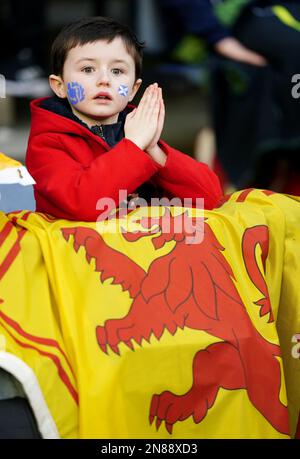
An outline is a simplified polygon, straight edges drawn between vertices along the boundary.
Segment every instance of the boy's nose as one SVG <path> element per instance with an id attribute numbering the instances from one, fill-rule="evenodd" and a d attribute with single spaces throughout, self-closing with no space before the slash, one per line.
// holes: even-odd
<path id="1" fill-rule="evenodd" d="M 107 72 L 101 72 L 98 76 L 97 81 L 97 85 L 109 85 L 110 82 L 109 77 Z"/>

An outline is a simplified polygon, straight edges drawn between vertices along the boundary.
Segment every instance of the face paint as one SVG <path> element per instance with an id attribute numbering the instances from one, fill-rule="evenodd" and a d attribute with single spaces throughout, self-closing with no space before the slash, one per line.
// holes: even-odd
<path id="1" fill-rule="evenodd" d="M 84 90 L 83 86 L 76 82 L 70 82 L 72 83 L 68 83 L 67 88 L 68 97 L 69 101 L 72 105 L 74 105 L 84 100 L 85 97 Z"/>
<path id="2" fill-rule="evenodd" d="M 118 93 L 122 96 L 126 97 L 128 94 L 128 87 L 125 85 L 121 84 L 118 89 Z"/>

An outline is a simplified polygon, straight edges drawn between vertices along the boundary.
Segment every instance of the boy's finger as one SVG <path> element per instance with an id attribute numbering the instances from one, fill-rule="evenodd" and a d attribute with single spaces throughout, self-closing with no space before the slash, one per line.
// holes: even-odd
<path id="1" fill-rule="evenodd" d="M 152 85 L 149 85 L 145 90 L 142 97 L 141 98 L 140 102 L 146 98 L 149 93 L 151 89 Z"/>
<path id="2" fill-rule="evenodd" d="M 144 113 L 146 113 L 152 110 L 153 106 L 156 104 L 157 98 L 157 90 L 156 90 L 154 85 L 151 85 L 151 87 L 149 87 L 149 91 L 145 96 L 141 104 L 141 108 L 140 113 L 146 112 Z"/>
<path id="3" fill-rule="evenodd" d="M 164 123 L 165 115 L 165 108 L 164 103 L 162 98 L 160 101 L 160 109 L 158 119 L 158 128 L 161 132 L 162 131 Z"/>
<path id="4" fill-rule="evenodd" d="M 145 124 L 152 122 L 153 118 L 158 120 L 160 102 L 159 104 L 159 95 L 158 86 L 156 82 L 148 87 L 144 94 L 142 99 L 138 107 L 138 116 L 143 119 Z"/>
<path id="5" fill-rule="evenodd" d="M 160 103 L 158 91 L 156 90 L 155 89 L 149 100 L 149 102 L 147 108 L 148 115 L 150 116 L 154 113 L 158 112 L 159 110 Z"/>
<path id="6" fill-rule="evenodd" d="M 160 106 L 159 117 L 159 121 L 160 123 L 164 123 L 165 113 L 165 108 L 163 103 L 161 103 Z"/>
<path id="7" fill-rule="evenodd" d="M 144 92 L 144 93 L 139 103 L 138 107 L 141 111 L 143 108 L 143 107 L 147 105 L 153 89 L 153 85 L 149 85 Z"/>

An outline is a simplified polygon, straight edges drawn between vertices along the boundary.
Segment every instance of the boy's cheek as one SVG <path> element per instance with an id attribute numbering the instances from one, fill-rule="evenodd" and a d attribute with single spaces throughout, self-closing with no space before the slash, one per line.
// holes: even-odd
<path id="1" fill-rule="evenodd" d="M 75 81 L 74 81 L 67 83 L 67 96 L 69 101 L 71 105 L 75 105 L 81 102 L 85 99 L 85 91 L 83 86 L 79 83 Z"/>
<path id="2" fill-rule="evenodd" d="M 124 84 L 120 84 L 118 88 L 118 93 L 121 97 L 126 98 L 128 98 L 129 92 L 129 88 L 128 86 Z"/>

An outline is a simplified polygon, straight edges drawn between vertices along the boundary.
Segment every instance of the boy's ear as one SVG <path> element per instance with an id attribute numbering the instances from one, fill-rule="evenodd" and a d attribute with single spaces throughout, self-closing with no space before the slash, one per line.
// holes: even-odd
<path id="1" fill-rule="evenodd" d="M 142 83 L 142 80 L 141 79 L 137 79 L 134 84 L 129 98 L 129 102 L 131 102 L 135 96 Z"/>
<path id="2" fill-rule="evenodd" d="M 65 86 L 61 77 L 53 74 L 52 73 L 49 77 L 49 83 L 51 88 L 58 97 L 62 98 L 66 98 L 67 96 L 65 88 Z"/>

